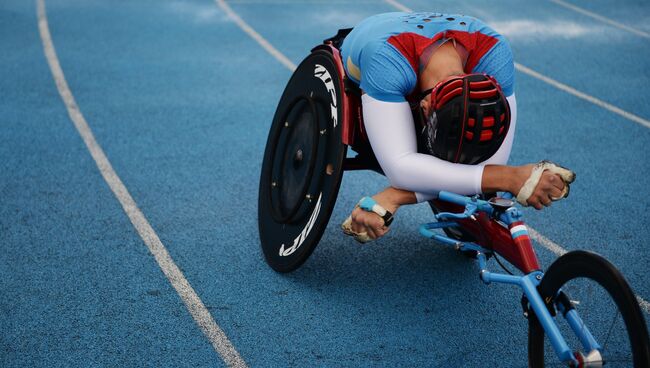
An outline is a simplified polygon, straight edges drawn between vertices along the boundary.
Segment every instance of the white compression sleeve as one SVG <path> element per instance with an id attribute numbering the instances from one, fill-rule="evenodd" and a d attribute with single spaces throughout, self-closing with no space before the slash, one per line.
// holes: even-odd
<path id="1" fill-rule="evenodd" d="M 415 128 L 410 108 L 407 102 L 394 103 L 379 101 L 364 93 L 362 100 L 364 123 L 369 140 L 376 157 L 390 183 L 394 187 L 415 192 L 418 202 L 424 201 L 435 198 L 440 190 L 452 191 L 461 194 L 475 194 L 481 192 L 481 183 L 484 164 L 505 164 L 509 155 L 513 139 L 516 116 L 516 108 L 513 95 L 511 105 L 512 113 L 511 128 L 502 146 L 496 154 L 480 165 L 467 165 L 451 163 L 430 155 L 418 153 Z"/>
<path id="2" fill-rule="evenodd" d="M 482 166 L 456 164 L 445 161 L 431 155 L 418 153 L 415 128 L 410 108 L 407 102 L 392 103 L 380 101 L 365 94 L 362 98 L 362 102 L 364 123 L 371 146 L 379 163 L 392 186 L 398 188 L 424 194 L 434 195 L 441 190 L 447 190 L 462 194 L 472 194 L 479 193 L 483 168 Z M 418 195 L 418 200 L 424 199 L 422 195 Z"/>

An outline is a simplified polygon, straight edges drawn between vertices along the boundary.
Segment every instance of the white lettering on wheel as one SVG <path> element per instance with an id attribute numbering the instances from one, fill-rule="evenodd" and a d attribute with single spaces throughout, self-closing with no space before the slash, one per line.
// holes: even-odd
<path id="1" fill-rule="evenodd" d="M 317 218 L 321 208 L 322 193 L 320 193 L 318 198 L 317 203 L 307 223 L 299 235 L 295 238 L 291 247 L 285 249 L 285 244 L 282 244 L 279 251 L 279 256 L 285 257 L 290 255 L 294 253 L 302 244 L 305 240 L 309 234 Z"/>
<path id="2" fill-rule="evenodd" d="M 337 98 L 336 93 L 335 86 L 330 74 L 326 68 L 316 63 L 314 72 L 314 76 L 320 79 L 325 85 L 331 98 L 331 112 L 333 127 L 336 128 L 337 124 L 338 111 L 337 108 Z"/>

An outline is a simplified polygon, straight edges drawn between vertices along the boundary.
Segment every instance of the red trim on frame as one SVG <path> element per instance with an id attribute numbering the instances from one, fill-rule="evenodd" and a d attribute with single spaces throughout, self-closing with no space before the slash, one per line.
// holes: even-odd
<path id="1" fill-rule="evenodd" d="M 526 238 L 519 241 L 514 241 L 511 236 L 509 229 L 497 221 L 488 217 L 486 213 L 479 213 L 476 221 L 469 219 L 457 220 L 461 227 L 477 239 L 477 243 L 485 248 L 493 250 L 524 273 L 527 274 L 531 272 L 541 270 L 539 263 L 531 242 L 528 237 L 519 237 Z M 436 207 L 443 211 L 459 213 L 463 211 L 463 207 L 445 202 L 436 200 Z M 516 222 L 516 224 L 523 224 L 523 222 Z"/>
<path id="2" fill-rule="evenodd" d="M 330 44 L 320 45 L 311 50 L 313 51 L 321 49 L 331 53 L 338 72 L 340 77 L 338 82 L 341 93 L 341 108 L 343 112 L 342 117 L 341 126 L 342 142 L 347 145 L 351 145 L 354 143 L 357 123 L 356 125 L 355 122 L 361 122 L 360 102 L 358 97 L 346 93 L 345 88 L 344 79 L 346 75 L 339 50 Z"/>

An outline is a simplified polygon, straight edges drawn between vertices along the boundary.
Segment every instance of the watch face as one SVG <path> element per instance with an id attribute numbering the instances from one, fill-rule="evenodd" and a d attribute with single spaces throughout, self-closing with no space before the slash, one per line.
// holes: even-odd
<path id="1" fill-rule="evenodd" d="M 507 199 L 499 197 L 494 197 L 487 201 L 494 207 L 503 208 L 508 208 L 514 206 L 514 201 Z"/>

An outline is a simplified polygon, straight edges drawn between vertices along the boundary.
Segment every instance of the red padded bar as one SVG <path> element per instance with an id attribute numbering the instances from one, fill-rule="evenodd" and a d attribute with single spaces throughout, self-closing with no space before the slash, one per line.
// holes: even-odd
<path id="1" fill-rule="evenodd" d="M 489 89 L 491 90 L 477 91 L 470 91 L 469 95 L 471 99 L 484 99 L 493 97 L 497 95 L 497 89 Z"/>
<path id="2" fill-rule="evenodd" d="M 462 88 L 463 84 L 463 80 L 461 79 L 457 79 L 443 86 L 441 90 L 436 94 L 439 95 L 444 95 L 455 89 L 460 88 Z"/>
<path id="3" fill-rule="evenodd" d="M 438 109 L 451 99 L 457 96 L 462 95 L 463 90 L 462 87 L 460 87 L 444 95 L 440 101 L 436 103 L 436 107 L 434 108 Z"/>
<path id="4" fill-rule="evenodd" d="M 478 89 L 487 88 L 493 86 L 492 82 L 489 80 L 484 80 L 486 81 L 470 82 L 470 89 Z"/>
<path id="5" fill-rule="evenodd" d="M 489 141 L 493 136 L 493 132 L 490 130 L 484 130 L 481 132 L 480 141 Z"/>

